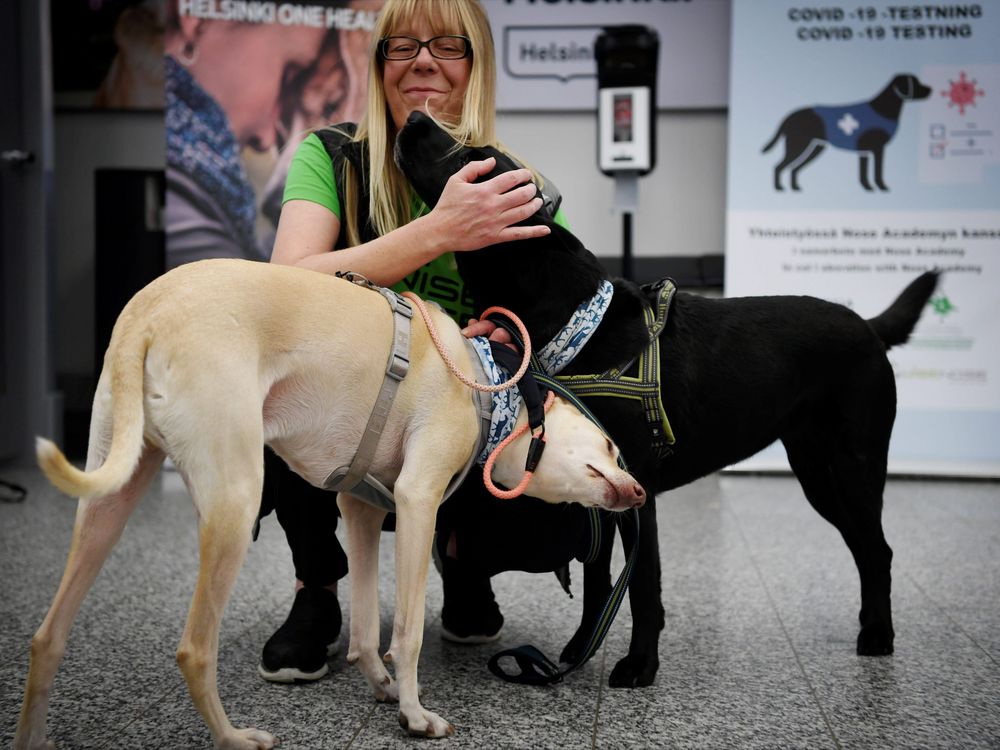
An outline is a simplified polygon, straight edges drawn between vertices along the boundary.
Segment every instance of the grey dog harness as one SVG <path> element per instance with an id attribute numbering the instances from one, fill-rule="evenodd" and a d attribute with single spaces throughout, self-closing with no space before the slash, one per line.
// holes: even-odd
<path id="1" fill-rule="evenodd" d="M 347 273 L 342 277 L 380 293 L 389 304 L 393 314 L 393 340 L 380 390 L 356 452 L 350 464 L 338 467 L 329 474 L 324 482 L 324 489 L 339 492 L 347 492 L 372 505 L 394 513 L 396 508 L 392 489 L 386 487 L 368 472 L 400 384 L 409 371 L 410 334 L 413 311 L 411 304 L 395 291 L 374 285 L 359 274 Z M 492 406 L 489 394 L 469 389 L 480 416 L 480 446 L 485 442 L 490 423 Z M 479 452 L 477 448 L 463 469 L 452 478 L 443 497 L 448 498 L 466 477 Z M 481 363 L 470 342 L 465 341 L 476 370 L 475 375 L 478 382 L 488 382 Z"/>
<path id="2" fill-rule="evenodd" d="M 392 488 L 388 488 L 367 472 L 373 460 L 399 386 L 409 370 L 410 332 L 413 310 L 409 302 L 395 291 L 375 285 L 359 273 L 346 272 L 338 276 L 380 293 L 389 304 L 393 314 L 393 341 L 380 390 L 356 452 L 350 463 L 334 469 L 324 481 L 324 489 L 340 492 L 348 492 L 371 505 L 395 513 L 396 506 Z M 514 392 L 505 399 L 482 391 L 469 389 L 479 417 L 480 432 L 477 445 L 463 469 L 452 478 L 444 494 L 445 500 L 458 488 L 476 462 L 482 463 L 500 440 L 500 424 L 506 425 L 508 433 L 516 419 L 521 397 Z M 540 353 L 551 371 L 559 371 L 586 344 L 610 303 L 614 288 L 606 281 L 592 299 L 584 301 L 561 332 Z M 501 380 L 500 372 L 493 363 L 484 364 L 484 358 L 491 359 L 485 339 L 479 348 L 472 339 L 463 339 L 473 365 L 476 382 L 493 385 Z"/>

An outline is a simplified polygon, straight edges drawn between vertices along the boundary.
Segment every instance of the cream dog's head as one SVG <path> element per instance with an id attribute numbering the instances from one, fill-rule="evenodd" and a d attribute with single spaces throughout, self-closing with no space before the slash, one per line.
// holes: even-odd
<path id="1" fill-rule="evenodd" d="M 554 503 L 572 502 L 619 511 L 641 506 L 646 498 L 644 489 L 631 475 L 618 466 L 619 449 L 598 427 L 567 401 L 557 396 L 545 419 L 546 447 L 524 494 Z M 508 487 L 515 487 L 523 477 L 531 432 L 525 431 L 495 459 L 491 480 Z M 515 429 L 525 423 L 527 410 L 522 408 Z"/>

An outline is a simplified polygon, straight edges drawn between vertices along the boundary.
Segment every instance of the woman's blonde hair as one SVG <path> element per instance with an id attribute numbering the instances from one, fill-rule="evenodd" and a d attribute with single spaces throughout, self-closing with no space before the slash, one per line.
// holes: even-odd
<path id="1" fill-rule="evenodd" d="M 381 236 L 409 222 L 412 216 L 411 195 L 408 183 L 394 163 L 392 151 L 395 127 L 388 110 L 383 80 L 383 62 L 377 52 L 378 41 L 418 18 L 427 21 L 434 35 L 458 34 L 471 39 L 471 68 L 460 121 L 446 124 L 455 138 L 463 144 L 498 147 L 495 130 L 495 102 L 496 70 L 493 40 L 487 16 L 479 0 L 387 0 L 380 14 L 374 30 L 369 67 L 369 84 L 366 111 L 358 125 L 354 140 L 368 140 L 370 174 L 368 183 L 370 192 L 369 215 L 374 230 Z M 354 179 L 353 166 L 345 159 L 342 201 L 349 245 L 360 244 L 360 229 L 357 224 L 358 179 Z"/>

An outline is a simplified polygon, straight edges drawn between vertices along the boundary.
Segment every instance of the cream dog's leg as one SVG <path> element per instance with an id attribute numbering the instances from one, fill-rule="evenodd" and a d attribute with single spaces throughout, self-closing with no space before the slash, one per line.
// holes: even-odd
<path id="1" fill-rule="evenodd" d="M 417 670 L 423 636 L 426 587 L 437 510 L 443 490 L 434 497 L 427 496 L 413 497 L 405 495 L 397 487 L 396 572 L 397 579 L 396 608 L 392 641 L 387 659 L 395 663 L 395 670 L 399 686 L 399 720 L 402 727 L 412 734 L 433 737 L 447 736 L 454 732 L 454 727 L 440 716 L 423 708 L 419 700 Z"/>
<path id="2" fill-rule="evenodd" d="M 378 567 L 380 534 L 386 511 L 372 506 L 347 493 L 340 493 L 337 500 L 347 531 L 347 551 L 351 580 L 350 641 L 347 657 L 348 664 L 356 663 L 373 690 L 376 700 L 398 700 L 397 686 L 379 657 L 380 620 L 378 597 Z"/>
<path id="3" fill-rule="evenodd" d="M 29 671 L 23 706 L 13 746 L 17 750 L 36 750 L 55 747 L 46 737 L 46 725 L 50 688 L 62 657 L 72 624 L 79 609 L 109 553 L 119 538 L 128 519 L 162 463 L 164 454 L 147 446 L 132 477 L 122 489 L 110 496 L 81 499 L 78 506 L 71 545 L 64 574 L 52 604 L 42 624 L 32 640 Z M 90 455 L 88 466 L 99 465 L 104 460 Z"/>
<path id="4" fill-rule="evenodd" d="M 217 434 L 212 445 L 188 452 L 197 457 L 194 466 L 180 466 L 187 476 L 189 489 L 200 516 L 199 529 L 200 560 L 199 573 L 185 629 L 177 651 L 177 661 L 188 686 L 193 702 L 207 724 L 217 748 L 228 750 L 267 750 L 276 744 L 272 734 L 253 728 L 237 729 L 230 723 L 219 698 L 217 683 L 218 644 L 221 619 L 247 550 L 261 495 L 263 479 L 263 442 L 259 423 L 239 431 L 237 418 L 225 424 L 226 436 L 220 440 Z"/>
<path id="5" fill-rule="evenodd" d="M 410 734 L 432 737 L 442 737 L 454 733 L 454 727 L 439 715 L 425 709 L 420 703 L 417 670 L 423 635 L 426 586 L 437 510 L 452 474 L 450 468 L 463 465 L 462 446 L 452 441 L 443 445 L 428 437 L 424 440 L 414 440 L 414 449 L 408 454 L 402 471 L 394 487 L 397 506 L 396 543 L 396 608 L 392 640 L 386 660 L 394 662 L 399 692 L 399 723 Z M 440 435 L 451 435 L 447 426 L 442 426 Z"/>

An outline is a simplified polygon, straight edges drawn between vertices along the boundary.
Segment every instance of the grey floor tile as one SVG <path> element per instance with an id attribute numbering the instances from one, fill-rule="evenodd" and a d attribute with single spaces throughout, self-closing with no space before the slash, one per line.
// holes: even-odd
<path id="1" fill-rule="evenodd" d="M 694 484 L 692 493 L 672 493 L 658 498 L 666 627 L 660 639 L 660 669 L 653 687 L 635 690 L 612 690 L 604 685 L 596 730 L 597 746 L 610 748 L 683 747 L 834 747 L 834 743 L 807 682 L 796 661 L 754 566 L 735 517 L 724 509 L 713 481 Z M 617 625 L 607 645 L 608 671 L 613 667 L 612 655 L 626 652 L 629 632 Z"/>
<path id="2" fill-rule="evenodd" d="M 790 477 L 723 478 L 732 513 L 738 518 L 756 567 L 804 673 L 838 743 L 844 747 L 994 747 L 998 739 L 1000 672 L 996 660 L 980 642 L 998 626 L 997 553 L 996 484 L 894 481 L 888 485 L 883 519 L 887 537 L 895 550 L 893 598 L 896 651 L 893 657 L 867 658 L 853 655 L 860 595 L 854 563 L 836 532 L 813 513 Z"/>

